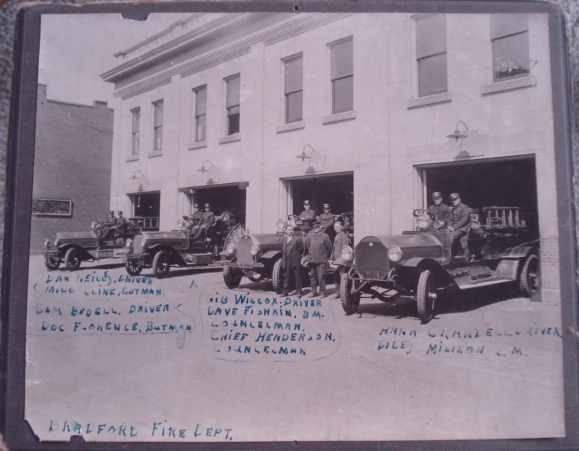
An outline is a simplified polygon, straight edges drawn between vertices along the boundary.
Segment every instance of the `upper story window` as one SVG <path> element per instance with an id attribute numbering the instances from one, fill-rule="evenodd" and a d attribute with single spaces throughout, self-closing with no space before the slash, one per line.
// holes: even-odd
<path id="1" fill-rule="evenodd" d="M 528 20 L 525 14 L 491 14 L 491 39 L 493 59 L 494 82 L 510 78 L 528 75 L 530 71 L 529 42 L 528 31 Z"/>
<path id="2" fill-rule="evenodd" d="M 303 120 L 303 56 L 300 54 L 284 59 L 285 79 L 284 93 L 285 97 L 285 122 L 289 123 Z"/>
<path id="3" fill-rule="evenodd" d="M 417 66 L 418 96 L 421 97 L 435 94 L 447 91 L 447 64 L 446 33 L 446 22 L 445 15 L 439 14 L 419 16 L 416 19 L 416 52 Z"/>
<path id="4" fill-rule="evenodd" d="M 153 102 L 153 152 L 162 152 L 163 136 L 163 128 L 164 102 L 162 99 L 157 101 Z"/>
<path id="5" fill-rule="evenodd" d="M 240 75 L 236 74 L 225 79 L 226 85 L 226 135 L 233 135 L 239 133 L 240 129 Z"/>
<path id="6" fill-rule="evenodd" d="M 351 37 L 329 44 L 331 52 L 331 64 L 332 106 L 332 113 L 339 113 L 353 110 L 353 79 L 354 75 L 353 54 L 353 39 Z"/>
<path id="7" fill-rule="evenodd" d="M 130 147 L 131 156 L 139 156 L 140 140 L 140 123 L 141 111 L 139 107 L 137 107 L 130 110 L 131 130 L 131 149 Z"/>
<path id="8" fill-rule="evenodd" d="M 206 140 L 207 111 L 207 85 L 197 87 L 193 90 L 195 99 L 194 122 L 194 142 L 201 142 Z"/>

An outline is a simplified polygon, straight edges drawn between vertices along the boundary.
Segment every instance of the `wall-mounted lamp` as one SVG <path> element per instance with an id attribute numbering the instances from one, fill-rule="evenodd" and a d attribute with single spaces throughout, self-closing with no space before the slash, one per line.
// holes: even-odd
<path id="1" fill-rule="evenodd" d="M 296 157 L 297 158 L 304 162 L 308 160 L 312 159 L 312 155 L 314 151 L 313 147 L 311 145 L 307 144 L 302 148 L 301 154 L 300 152 Z"/>
<path id="2" fill-rule="evenodd" d="M 306 144 L 302 149 L 300 153 L 295 157 L 299 159 L 305 164 L 308 159 L 308 165 L 305 171 L 306 174 L 316 174 L 316 168 L 320 169 L 325 163 L 325 157 L 319 152 L 310 144 Z"/>
<path id="3" fill-rule="evenodd" d="M 456 125 L 454 130 L 451 134 L 447 135 L 447 138 L 452 139 L 454 139 L 456 143 L 460 142 L 461 144 L 463 140 L 469 136 L 469 131 L 470 131 L 467 125 L 464 121 L 460 120 L 459 120 Z"/>
<path id="4" fill-rule="evenodd" d="M 205 174 L 215 167 L 214 163 L 209 160 L 205 160 L 197 171 L 204 175 Z"/>
<path id="5" fill-rule="evenodd" d="M 464 121 L 458 121 L 455 126 L 453 132 L 449 135 L 445 135 L 449 139 L 454 139 L 454 141 L 458 143 L 460 140 L 461 144 L 463 139 L 468 138 L 468 135 L 470 131 L 468 127 Z"/>

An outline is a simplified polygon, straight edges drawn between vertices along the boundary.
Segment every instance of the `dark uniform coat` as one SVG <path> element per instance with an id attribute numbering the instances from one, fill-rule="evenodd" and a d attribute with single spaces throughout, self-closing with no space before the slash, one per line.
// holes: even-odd
<path id="1" fill-rule="evenodd" d="M 284 267 L 290 266 L 295 267 L 295 266 L 299 267 L 301 264 L 301 259 L 304 254 L 304 241 L 302 237 L 296 234 L 295 234 L 288 239 L 287 238 L 283 240 L 282 249 L 282 259 Z"/>
<path id="2" fill-rule="evenodd" d="M 202 221 L 204 216 L 204 212 L 200 211 L 195 211 L 190 217 L 190 219 L 192 223 L 194 226 L 197 225 L 201 224 Z"/>
<path id="3" fill-rule="evenodd" d="M 299 218 L 303 223 L 301 229 L 307 232 L 307 231 L 311 230 L 313 222 L 315 221 L 316 217 L 316 212 L 312 209 L 308 210 L 304 210 L 300 213 Z"/>
<path id="4" fill-rule="evenodd" d="M 306 253 L 310 256 L 312 264 L 326 263 L 331 255 L 332 249 L 332 245 L 329 237 L 324 231 L 312 231 L 306 236 L 305 243 L 305 247 Z"/>
<path id="5" fill-rule="evenodd" d="M 452 227 L 454 230 L 467 232 L 470 221 L 470 217 L 471 209 L 465 204 L 461 203 L 461 204 L 451 208 L 451 212 L 449 221 L 448 225 Z"/>
<path id="6" fill-rule="evenodd" d="M 209 212 L 203 212 L 202 215 L 202 224 L 206 226 L 208 226 L 212 225 L 215 219 L 215 214 L 211 211 L 207 211 Z"/>
<path id="7" fill-rule="evenodd" d="M 334 244 L 331 259 L 335 261 L 341 257 L 343 248 L 349 244 L 349 238 L 346 232 L 342 230 L 336 236 L 334 240 Z"/>
<path id="8" fill-rule="evenodd" d="M 325 212 L 320 214 L 318 218 L 321 226 L 322 230 L 326 230 L 332 227 L 333 227 L 335 220 L 335 216 L 334 214 L 330 212 L 326 213 Z"/>
<path id="9" fill-rule="evenodd" d="M 438 205 L 434 204 L 428 207 L 427 212 L 428 216 L 435 222 L 444 223 L 444 225 L 448 224 L 449 219 L 451 215 L 451 207 L 443 203 Z"/>

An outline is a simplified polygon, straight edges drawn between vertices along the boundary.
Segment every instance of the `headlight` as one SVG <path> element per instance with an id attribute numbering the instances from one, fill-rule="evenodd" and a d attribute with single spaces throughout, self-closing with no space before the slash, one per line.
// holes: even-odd
<path id="1" fill-rule="evenodd" d="M 255 243 L 251 245 L 250 252 L 252 256 L 256 256 L 257 255 L 259 251 L 258 247 Z"/>
<path id="2" fill-rule="evenodd" d="M 417 229 L 420 231 L 428 230 L 429 229 L 431 224 L 429 220 L 424 218 L 419 218 L 416 223 L 417 225 Z"/>
<path id="3" fill-rule="evenodd" d="M 129 238 L 129 239 L 126 240 L 125 248 L 126 246 L 126 248 L 130 248 L 132 246 L 133 240 Z"/>
<path id="4" fill-rule="evenodd" d="M 403 253 L 402 249 L 398 246 L 392 246 L 388 251 L 388 257 L 391 262 L 396 263 L 400 261 L 402 259 Z"/>
<path id="5" fill-rule="evenodd" d="M 347 245 L 343 247 L 341 254 L 341 258 L 344 260 L 348 261 L 352 261 L 354 256 L 353 250 L 354 249 L 350 246 Z"/>
<path id="6" fill-rule="evenodd" d="M 45 249 L 49 248 L 51 244 L 50 240 L 46 239 L 44 242 L 44 247 Z"/>
<path id="7" fill-rule="evenodd" d="M 235 248 L 233 243 L 228 243 L 225 249 L 225 254 L 228 255 L 233 255 L 235 252 Z"/>

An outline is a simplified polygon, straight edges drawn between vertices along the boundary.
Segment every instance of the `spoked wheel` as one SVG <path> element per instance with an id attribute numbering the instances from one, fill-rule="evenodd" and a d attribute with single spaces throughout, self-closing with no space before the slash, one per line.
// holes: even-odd
<path id="1" fill-rule="evenodd" d="M 170 271 L 169 256 L 166 252 L 161 250 L 156 253 L 153 260 L 153 264 L 152 266 L 154 276 L 161 276 L 165 275 Z"/>
<path id="2" fill-rule="evenodd" d="M 272 281 L 273 289 L 277 294 L 282 293 L 283 289 L 283 263 L 281 259 L 278 259 L 275 263 L 273 267 L 272 276 Z"/>
<path id="3" fill-rule="evenodd" d="M 360 301 L 360 292 L 352 293 L 353 284 L 352 279 L 346 274 L 342 274 L 340 280 L 340 295 L 341 303 L 346 315 L 350 315 L 356 313 L 358 309 Z"/>
<path id="4" fill-rule="evenodd" d="M 143 268 L 141 264 L 134 260 L 127 260 L 125 267 L 128 274 L 132 276 L 136 276 L 140 274 Z"/>
<path id="5" fill-rule="evenodd" d="M 45 255 L 45 264 L 46 268 L 50 270 L 57 270 L 60 264 L 60 259 L 58 256 L 54 255 Z"/>
<path id="6" fill-rule="evenodd" d="M 79 268 L 81 264 L 82 259 L 81 258 L 80 250 L 74 247 L 71 247 L 66 251 L 64 260 L 66 268 L 69 270 L 75 270 Z"/>
<path id="7" fill-rule="evenodd" d="M 243 276 L 242 272 L 239 270 L 232 267 L 228 265 L 223 267 L 223 277 L 225 285 L 230 289 L 233 289 L 238 287 Z"/>
<path id="8" fill-rule="evenodd" d="M 527 256 L 523 265 L 519 278 L 519 288 L 522 293 L 533 301 L 538 301 L 540 297 L 541 280 L 540 273 L 540 263 L 539 256 L 534 253 Z"/>
<path id="9" fill-rule="evenodd" d="M 417 307 L 418 314 L 421 320 L 422 324 L 426 324 L 434 318 L 437 298 L 436 287 L 434 281 L 434 277 L 430 270 L 423 270 L 419 276 L 416 293 Z"/>

